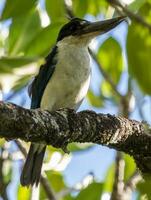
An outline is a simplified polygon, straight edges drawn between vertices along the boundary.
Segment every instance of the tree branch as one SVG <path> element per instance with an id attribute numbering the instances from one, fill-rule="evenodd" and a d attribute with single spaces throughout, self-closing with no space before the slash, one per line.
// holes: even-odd
<path id="1" fill-rule="evenodd" d="M 115 169 L 115 174 L 114 179 L 113 190 L 111 196 L 111 200 L 122 200 L 124 195 L 123 193 L 124 183 L 123 178 L 124 180 L 124 175 L 125 163 L 123 158 L 123 154 L 122 156 L 121 152 L 117 152 L 116 158 Z"/>
<path id="2" fill-rule="evenodd" d="M 130 18 L 133 20 L 134 20 L 138 23 L 149 29 L 150 32 L 151 30 L 151 24 L 150 24 L 146 21 L 145 20 L 145 19 L 137 14 L 130 11 L 126 6 L 127 5 L 123 5 L 119 0 L 107 0 L 108 2 L 109 3 L 116 9 L 119 11 L 118 8 L 120 8 L 124 14 L 125 14 Z"/>
<path id="3" fill-rule="evenodd" d="M 55 147 L 64 149 L 69 143 L 76 142 L 89 142 L 104 145 L 111 148 L 127 153 L 133 156 L 138 166 L 142 172 L 147 173 L 151 173 L 151 131 L 149 126 L 143 123 L 134 120 L 130 120 L 122 117 L 116 117 L 109 114 L 97 114 L 92 111 L 84 111 L 77 113 L 70 109 L 60 109 L 60 110 L 51 112 L 47 111 L 43 111 L 39 109 L 35 110 L 29 110 L 10 103 L 6 103 L 0 102 L 0 136 L 10 140 L 18 138 L 27 142 L 29 141 L 31 142 L 44 143 Z"/>
<path id="4" fill-rule="evenodd" d="M 142 178 L 139 172 L 136 170 L 132 176 L 130 178 L 125 185 L 124 189 L 125 193 L 129 194 L 130 196 L 138 183 L 139 182 L 143 179 Z"/>

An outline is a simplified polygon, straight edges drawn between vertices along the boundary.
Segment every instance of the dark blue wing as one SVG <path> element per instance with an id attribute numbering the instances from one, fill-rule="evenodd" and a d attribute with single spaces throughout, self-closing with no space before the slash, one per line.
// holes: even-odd
<path id="1" fill-rule="evenodd" d="M 38 74 L 35 78 L 30 88 L 30 93 L 32 97 L 31 100 L 31 107 L 32 109 L 39 108 L 40 106 L 41 101 L 43 94 L 44 91 L 47 85 L 47 84 L 51 77 L 55 69 L 56 63 L 57 62 L 56 58 L 57 50 L 57 46 L 55 46 L 52 50 L 50 54 L 46 57 L 46 63 L 41 66 Z"/>

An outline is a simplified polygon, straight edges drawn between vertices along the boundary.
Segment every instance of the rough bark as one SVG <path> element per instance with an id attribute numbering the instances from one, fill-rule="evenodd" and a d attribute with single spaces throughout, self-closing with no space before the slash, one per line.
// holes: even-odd
<path id="1" fill-rule="evenodd" d="M 47 145 L 51 145 L 55 147 L 65 149 L 68 144 L 74 142 L 89 142 L 106 146 L 129 154 L 133 156 L 140 170 L 144 173 L 151 173 L 151 130 L 149 126 L 144 123 L 133 120 L 127 119 L 122 117 L 118 117 L 108 114 L 98 114 L 92 111 L 83 111 L 77 113 L 70 109 L 60 109 L 60 110 L 51 112 L 38 109 L 36 110 L 29 110 L 18 106 L 14 104 L 8 103 L 0 102 L 0 137 L 3 137 L 8 140 L 15 139 L 20 139 L 29 142 L 46 143 Z"/>

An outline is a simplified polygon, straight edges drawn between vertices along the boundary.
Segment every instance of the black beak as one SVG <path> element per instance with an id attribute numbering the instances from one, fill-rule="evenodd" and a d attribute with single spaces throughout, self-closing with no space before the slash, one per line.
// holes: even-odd
<path id="1" fill-rule="evenodd" d="M 114 18 L 102 21 L 94 22 L 91 23 L 91 22 L 82 29 L 82 33 L 80 34 L 90 34 L 95 36 L 101 34 L 103 34 L 109 31 L 114 28 L 119 24 L 125 20 L 126 20 L 126 16 L 122 16 L 120 17 Z"/>

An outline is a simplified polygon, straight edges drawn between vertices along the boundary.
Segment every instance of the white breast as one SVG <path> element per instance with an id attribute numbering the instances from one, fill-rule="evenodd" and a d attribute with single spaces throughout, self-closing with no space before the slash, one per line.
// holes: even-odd
<path id="1" fill-rule="evenodd" d="M 57 63 L 55 70 L 50 80 L 47 85 L 42 98 L 41 104 L 41 108 L 50 110 L 54 110 L 65 107 L 77 109 L 86 95 L 89 87 L 90 81 L 90 76 L 91 72 L 90 67 L 90 60 L 88 50 L 86 46 L 84 45 L 73 44 L 69 44 L 66 40 L 61 42 L 56 46 L 58 46 L 58 50 Z"/>

